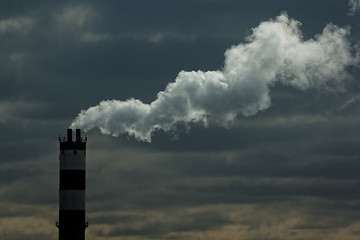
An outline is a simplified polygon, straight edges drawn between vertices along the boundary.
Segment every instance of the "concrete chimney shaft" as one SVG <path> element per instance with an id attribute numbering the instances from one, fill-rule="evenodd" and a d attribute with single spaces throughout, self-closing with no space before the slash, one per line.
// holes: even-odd
<path id="1" fill-rule="evenodd" d="M 59 229 L 59 240 L 85 240 L 85 230 L 88 224 L 85 220 L 85 200 L 86 166 L 86 138 L 82 141 L 81 134 L 81 130 L 76 128 L 76 141 L 72 141 L 72 129 L 67 129 L 67 140 L 60 140 L 60 158 L 59 156 L 60 163 L 59 186 L 59 221 L 55 224 Z"/>

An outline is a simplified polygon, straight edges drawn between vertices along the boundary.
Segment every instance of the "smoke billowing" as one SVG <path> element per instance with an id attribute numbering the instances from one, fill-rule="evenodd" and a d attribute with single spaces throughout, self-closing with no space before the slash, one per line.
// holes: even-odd
<path id="1" fill-rule="evenodd" d="M 356 12 L 360 10 L 360 0 L 350 0 L 349 3 L 350 8 L 349 13 L 350 17 L 351 16 L 355 15 Z"/>
<path id="2" fill-rule="evenodd" d="M 284 12 L 275 19 L 263 22 L 257 27 L 253 29 L 252 34 L 248 36 L 245 43 L 241 43 L 226 50 L 224 66 L 221 70 L 214 71 L 180 72 L 174 82 L 169 83 L 165 89 L 157 94 L 157 99 L 149 104 L 144 103 L 136 99 L 129 99 L 125 101 L 113 100 L 102 101 L 98 105 L 82 111 L 70 126 L 74 128 L 81 128 L 87 131 L 93 128 L 99 128 L 103 134 L 115 136 L 122 134 L 127 134 L 141 141 L 151 142 L 152 135 L 156 130 L 171 131 L 176 132 L 179 126 L 187 126 L 193 122 L 207 126 L 231 127 L 238 115 L 251 116 L 270 107 L 271 102 L 270 91 L 275 84 L 281 84 L 301 90 L 314 89 L 329 91 L 340 91 L 344 90 L 346 80 L 350 79 L 345 68 L 357 64 L 358 60 L 348 39 L 349 29 L 329 24 L 324 28 L 322 33 L 309 40 L 304 40 L 300 28 L 301 23 L 288 17 Z"/>

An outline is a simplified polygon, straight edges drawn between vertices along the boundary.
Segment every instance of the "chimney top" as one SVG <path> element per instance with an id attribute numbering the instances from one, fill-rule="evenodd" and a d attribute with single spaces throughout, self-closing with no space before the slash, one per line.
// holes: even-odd
<path id="1" fill-rule="evenodd" d="M 73 141 L 73 137 L 72 136 L 73 130 L 71 129 L 67 129 L 67 140 L 64 136 L 64 138 L 60 138 L 59 136 L 60 148 L 62 150 L 77 149 L 82 150 L 86 150 L 86 145 L 87 139 L 86 137 L 84 138 L 81 137 L 81 129 L 76 129 L 75 132 L 75 141 Z"/>
<path id="2" fill-rule="evenodd" d="M 67 142 L 72 142 L 72 129 L 68 129 L 67 132 Z"/>
<path id="3" fill-rule="evenodd" d="M 81 140 L 81 130 L 80 129 L 76 129 L 76 142 L 80 142 Z"/>

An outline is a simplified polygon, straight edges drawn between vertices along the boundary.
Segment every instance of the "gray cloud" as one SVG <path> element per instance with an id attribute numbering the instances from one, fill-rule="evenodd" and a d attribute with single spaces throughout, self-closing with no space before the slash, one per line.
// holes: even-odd
<path id="1" fill-rule="evenodd" d="M 231 126 L 239 114 L 250 116 L 270 107 L 271 101 L 269 93 L 272 86 L 278 82 L 302 90 L 313 89 L 342 91 L 345 85 L 344 81 L 349 78 L 345 68 L 357 64 L 358 59 L 352 55 L 353 51 L 347 37 L 349 33 L 347 29 L 337 27 L 331 24 L 327 25 L 321 34 L 310 40 L 304 41 L 299 30 L 299 22 L 289 18 L 285 13 L 273 20 L 261 23 L 247 39 L 248 43 L 234 46 L 226 51 L 224 68 L 220 71 L 196 72 L 181 71 L 175 81 L 169 84 L 164 91 L 158 93 L 157 99 L 150 104 L 145 104 L 139 100 L 131 99 L 124 101 L 111 100 L 102 102 L 97 106 L 82 111 L 70 126 L 74 128 L 82 128 L 86 131 L 96 127 L 100 129 L 102 133 L 115 136 L 126 133 L 138 140 L 151 142 L 151 137 L 156 130 L 175 131 L 180 124 L 200 123 L 205 126 L 212 125 L 227 127 Z"/>
<path id="2" fill-rule="evenodd" d="M 215 230 L 220 228 L 225 225 L 232 224 L 233 222 L 220 213 L 207 211 L 208 212 L 203 212 L 188 214 L 181 214 L 182 222 L 179 222 L 175 219 L 166 219 L 147 224 L 138 228 L 116 228 L 107 233 L 106 236 L 137 236 L 158 237 L 170 232 L 183 232 L 196 231 Z"/>
<path id="3" fill-rule="evenodd" d="M 0 23 L 0 34 L 3 34 L 11 32 L 18 33 L 26 35 L 33 27 L 35 23 L 34 19 L 30 17 L 22 16 L 24 17 L 18 17 L 7 19 L 1 20 Z"/>
<path id="4" fill-rule="evenodd" d="M 349 3 L 350 9 L 348 14 L 351 16 L 356 15 L 354 14 L 360 10 L 360 1 L 358 0 L 350 0 Z"/>
<path id="5" fill-rule="evenodd" d="M 157 239 L 285 239 L 289 240 L 308 239 L 359 239 L 359 144 L 359 70 L 355 65 L 344 68 L 345 77 L 338 81 L 329 80 L 327 87 L 334 90 L 341 86 L 347 91 L 334 93 L 319 86 L 302 91 L 281 81 L 269 86 L 272 107 L 248 117 L 238 114 L 229 129 L 209 122 L 210 128 L 204 128 L 203 122 L 190 123 L 191 131 L 188 135 L 182 122 L 177 125 L 180 137 L 173 142 L 163 130 L 157 130 L 151 138 L 152 144 L 138 142 L 132 137 L 112 138 L 101 134 L 99 129 L 88 132 L 87 173 L 87 219 L 90 225 L 86 231 L 87 239 L 110 239 L 119 238 L 136 240 Z M 259 31 L 258 23 L 281 26 L 276 19 L 268 21 L 285 9 L 292 18 L 304 23 L 299 36 L 300 45 L 320 44 L 321 35 L 325 46 L 334 46 L 325 42 L 325 37 L 343 37 L 344 43 L 356 42 L 359 37 L 359 14 L 349 17 L 344 14 L 349 10 L 348 1 L 258 0 L 205 1 L 201 0 L 147 1 L 142 0 L 122 1 L 81 1 L 10 0 L 2 2 L 0 10 L 0 67 L 0 238 L 13 240 L 44 239 L 58 239 L 58 230 L 55 226 L 58 216 L 58 137 L 65 135 L 66 129 L 79 110 L 94 106 L 104 99 L 128 99 L 135 96 L 144 103 L 150 103 L 157 99 L 156 93 L 163 89 L 184 69 L 188 75 L 193 70 L 224 70 L 224 50 L 230 46 L 247 47 L 256 42 L 250 39 L 238 44 L 245 36 L 254 36 L 252 27 Z M 330 33 L 321 33 L 329 21 L 334 24 L 329 26 Z M 329 55 L 335 56 L 345 48 L 338 47 L 339 51 Z M 279 79 L 289 77 L 281 71 Z M 289 63 L 287 72 L 293 71 Z M 354 78 L 347 83 L 346 77 Z M 333 25 L 349 27 L 337 28 Z"/>

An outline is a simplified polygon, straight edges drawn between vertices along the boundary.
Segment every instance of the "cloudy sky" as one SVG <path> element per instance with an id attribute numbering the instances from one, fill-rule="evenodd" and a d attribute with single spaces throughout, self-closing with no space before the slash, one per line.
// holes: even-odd
<path id="1" fill-rule="evenodd" d="M 64 137 L 69 126 L 87 129 L 87 219 L 90 223 L 85 235 L 88 240 L 205 239 L 279 240 L 332 239 L 360 239 L 360 13 L 360 1 L 356 0 L 176 0 L 88 1 L 2 0 L 0 7 L 0 240 L 40 240 L 57 239 L 59 149 L 58 136 Z"/>

